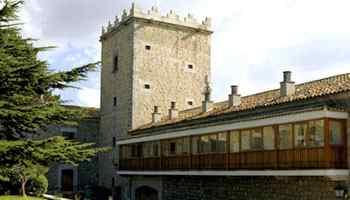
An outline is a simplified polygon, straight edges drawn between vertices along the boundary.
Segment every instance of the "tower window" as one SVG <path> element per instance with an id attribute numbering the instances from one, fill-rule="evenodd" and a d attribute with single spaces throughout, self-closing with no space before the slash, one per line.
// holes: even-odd
<path id="1" fill-rule="evenodd" d="M 113 106 L 117 106 L 117 97 L 114 97 L 113 100 Z"/>
<path id="2" fill-rule="evenodd" d="M 119 69 L 119 65 L 118 67 L 119 62 L 119 58 L 117 54 L 114 58 L 113 63 L 113 73 L 118 71 Z"/>
<path id="3" fill-rule="evenodd" d="M 147 50 L 151 50 L 151 46 L 150 45 L 146 45 L 145 48 Z"/>
<path id="4" fill-rule="evenodd" d="M 190 64 L 186 67 L 188 67 L 188 69 L 192 70 L 194 67 L 192 64 Z"/>
<path id="5" fill-rule="evenodd" d="M 193 101 L 189 101 L 186 103 L 190 106 L 193 106 Z"/>
<path id="6" fill-rule="evenodd" d="M 150 84 L 145 84 L 144 87 L 146 89 L 150 89 L 151 88 Z"/>
<path id="7" fill-rule="evenodd" d="M 115 147 L 116 147 L 116 137 L 113 137 L 112 146 Z"/>

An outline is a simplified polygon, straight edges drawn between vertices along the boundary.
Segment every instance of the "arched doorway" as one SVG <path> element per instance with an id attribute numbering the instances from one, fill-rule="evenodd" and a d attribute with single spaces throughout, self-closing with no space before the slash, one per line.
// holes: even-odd
<path id="1" fill-rule="evenodd" d="M 142 187 L 137 188 L 135 192 L 135 200 L 158 200 L 158 191 L 150 187 L 146 186 L 142 186 Z"/>

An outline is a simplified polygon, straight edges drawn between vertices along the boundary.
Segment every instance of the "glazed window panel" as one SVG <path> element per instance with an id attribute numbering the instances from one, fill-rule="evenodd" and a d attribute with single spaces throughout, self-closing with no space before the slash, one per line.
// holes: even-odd
<path id="1" fill-rule="evenodd" d="M 218 153 L 222 153 L 226 152 L 227 138 L 227 134 L 225 133 L 220 133 L 218 134 L 217 147 L 217 151 Z"/>
<path id="2" fill-rule="evenodd" d="M 241 145 L 242 151 L 250 150 L 251 145 L 250 144 L 250 131 L 248 130 L 243 130 L 245 131 L 241 131 Z"/>
<path id="3" fill-rule="evenodd" d="M 306 146 L 307 136 L 307 124 L 305 123 L 298 123 L 300 124 L 295 124 L 294 127 L 295 146 L 298 147 L 304 147 Z"/>
<path id="4" fill-rule="evenodd" d="M 199 153 L 209 153 L 210 151 L 210 145 L 209 136 L 201 136 L 199 139 Z"/>
<path id="5" fill-rule="evenodd" d="M 293 148 L 293 140 L 292 129 L 292 125 L 288 124 L 289 125 L 280 125 L 279 128 L 279 148 L 282 149 L 289 149 Z"/>
<path id="6" fill-rule="evenodd" d="M 317 147 L 324 146 L 324 120 L 314 120 L 316 121 L 311 121 L 309 122 L 308 139 L 308 143 L 307 145 L 311 147 Z"/>
<path id="7" fill-rule="evenodd" d="M 160 142 L 159 141 L 157 142 L 153 142 L 152 145 L 152 156 L 157 157 L 161 156 L 160 155 Z"/>
<path id="8" fill-rule="evenodd" d="M 273 127 L 264 127 L 263 130 L 264 139 L 263 140 L 264 145 L 264 149 L 268 150 L 272 150 L 275 149 L 275 132 Z"/>
<path id="9" fill-rule="evenodd" d="M 334 145 L 338 145 L 342 144 L 342 123 L 340 121 L 336 121 L 332 120 L 330 122 L 330 144 Z"/>
<path id="10" fill-rule="evenodd" d="M 151 153 L 152 149 L 152 143 L 146 142 L 148 143 L 144 143 L 143 146 L 143 156 L 146 158 L 152 157 L 152 151 Z"/>
<path id="11" fill-rule="evenodd" d="M 169 155 L 169 147 L 168 142 L 165 142 L 163 141 L 161 146 L 162 150 L 162 155 L 167 156 Z"/>
<path id="12" fill-rule="evenodd" d="M 130 149 L 128 145 L 123 145 L 125 146 L 121 146 L 120 150 L 121 150 L 122 159 L 126 159 L 130 158 Z"/>
<path id="13" fill-rule="evenodd" d="M 183 139 L 177 139 L 176 142 L 176 155 L 181 155 L 183 152 Z"/>
<path id="14" fill-rule="evenodd" d="M 199 153 L 198 151 L 199 145 L 199 137 L 195 136 L 196 137 L 192 137 L 192 150 L 191 148 L 192 154 L 194 154 L 195 155 Z"/>
<path id="15" fill-rule="evenodd" d="M 239 131 L 231 131 L 230 134 L 230 152 L 232 153 L 239 152 L 240 145 L 239 136 Z"/>
<path id="16" fill-rule="evenodd" d="M 183 140 L 183 153 L 186 154 L 190 153 L 190 137 L 185 137 Z"/>
<path id="17" fill-rule="evenodd" d="M 132 152 L 131 156 L 134 157 L 141 157 L 142 155 L 143 148 L 142 146 L 144 145 L 140 144 L 134 144 L 130 147 L 132 148 Z"/>
<path id="18" fill-rule="evenodd" d="M 169 141 L 169 155 L 175 155 L 176 153 L 176 142 L 175 141 L 171 141 L 170 143 Z"/>
<path id="19" fill-rule="evenodd" d="M 260 129 L 253 129 L 251 132 L 251 149 L 254 150 L 259 150 L 263 149 L 263 145 L 262 130 Z"/>
<path id="20" fill-rule="evenodd" d="M 217 152 L 217 134 L 213 134 L 215 135 L 211 135 L 209 136 L 210 148 L 207 152 Z"/>

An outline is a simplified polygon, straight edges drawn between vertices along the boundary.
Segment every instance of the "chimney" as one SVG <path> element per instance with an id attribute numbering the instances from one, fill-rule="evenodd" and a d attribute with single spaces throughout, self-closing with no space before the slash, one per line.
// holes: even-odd
<path id="1" fill-rule="evenodd" d="M 283 82 L 280 83 L 280 96 L 290 96 L 295 94 L 295 82 L 291 81 L 291 76 L 292 72 L 290 71 L 284 71 L 283 74 Z"/>
<path id="2" fill-rule="evenodd" d="M 238 106 L 241 104 L 241 95 L 238 94 L 238 86 L 236 85 L 232 85 L 231 88 L 231 94 L 229 96 L 229 107 Z"/>
<path id="3" fill-rule="evenodd" d="M 174 119 L 178 117 L 178 110 L 176 108 L 176 102 L 171 102 L 171 108 L 169 110 L 169 119 Z"/>
<path id="4" fill-rule="evenodd" d="M 159 113 L 158 106 L 154 106 L 154 112 L 152 114 L 152 123 L 156 123 L 160 121 L 161 121 L 161 114 Z"/>
<path id="5" fill-rule="evenodd" d="M 211 100 L 211 90 L 209 81 L 208 76 L 206 76 L 205 81 L 206 86 L 203 95 L 204 93 L 204 101 L 202 103 L 202 112 L 207 112 L 212 110 L 213 106 L 213 102 Z"/>

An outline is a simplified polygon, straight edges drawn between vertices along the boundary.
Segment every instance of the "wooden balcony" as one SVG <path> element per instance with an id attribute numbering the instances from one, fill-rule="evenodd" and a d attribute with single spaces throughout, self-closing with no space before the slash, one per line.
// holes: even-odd
<path id="1" fill-rule="evenodd" d="M 120 171 L 212 171 L 257 170 L 287 170 L 310 169 L 348 169 L 347 152 L 347 143 L 346 124 L 344 120 L 330 119 L 319 119 L 306 122 L 291 123 L 290 126 L 280 125 L 216 133 L 207 135 L 203 135 L 201 140 L 199 136 L 193 136 L 147 143 L 140 143 L 122 146 L 121 156 L 119 168 Z M 317 128 L 320 137 L 315 137 Z M 152 147 L 157 150 L 150 151 L 151 149 L 146 147 Z M 268 139 L 265 146 L 263 145 L 266 138 Z M 201 141 L 206 141 L 203 146 Z M 177 149 L 178 144 L 181 148 Z M 247 148 L 247 144 L 251 145 Z M 314 125 L 318 123 L 319 126 Z M 133 157 L 130 152 L 135 156 Z"/>
<path id="2" fill-rule="evenodd" d="M 137 171 L 152 171 L 187 170 L 269 170 L 281 170 L 304 169 L 347 169 L 347 160 L 345 146 L 335 146 L 328 148 L 306 148 L 287 150 L 280 150 L 258 151 L 249 152 L 231 153 L 204 154 L 198 155 L 193 155 L 173 156 L 157 158 L 127 159 L 120 161 L 120 170 Z"/>

